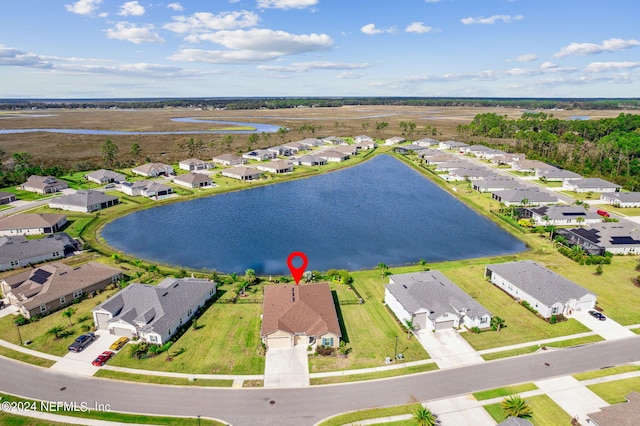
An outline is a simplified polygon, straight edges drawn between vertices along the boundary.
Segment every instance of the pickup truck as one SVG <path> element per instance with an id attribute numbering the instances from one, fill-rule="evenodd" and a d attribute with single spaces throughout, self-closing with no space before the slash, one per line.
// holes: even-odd
<path id="1" fill-rule="evenodd" d="M 75 339 L 75 340 L 68 348 L 69 351 L 80 352 L 87 346 L 96 338 L 94 333 L 90 332 L 82 335 Z"/>

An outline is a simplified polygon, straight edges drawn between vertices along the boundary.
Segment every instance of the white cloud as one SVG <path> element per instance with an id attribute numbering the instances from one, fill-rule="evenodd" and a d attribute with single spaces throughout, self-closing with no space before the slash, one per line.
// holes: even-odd
<path id="1" fill-rule="evenodd" d="M 593 73 L 598 73 L 602 72 L 624 70 L 629 69 L 640 68 L 640 62 L 593 62 L 588 65 L 585 69 L 586 72 Z"/>
<path id="2" fill-rule="evenodd" d="M 102 0 L 80 0 L 70 5 L 65 5 L 66 10 L 70 12 L 82 15 L 90 15 L 93 11 L 97 9 L 102 2 Z"/>
<path id="3" fill-rule="evenodd" d="M 494 15 L 488 18 L 482 17 L 470 17 L 462 19 L 461 22 L 466 25 L 473 24 L 494 24 L 499 21 L 506 22 L 504 23 L 509 23 L 521 20 L 524 18 L 522 15 L 510 16 L 512 15 Z"/>
<path id="4" fill-rule="evenodd" d="M 319 0 L 257 0 L 257 8 L 270 8 L 287 10 L 288 9 L 303 9 L 311 6 L 315 6 Z"/>
<path id="5" fill-rule="evenodd" d="M 209 31 L 230 30 L 241 28 L 253 27 L 258 23 L 259 19 L 258 15 L 253 12 L 242 10 L 243 11 L 223 12 L 219 14 L 214 14 L 207 12 L 199 12 L 189 16 L 177 16 L 173 17 L 173 22 L 165 24 L 163 28 L 182 34 L 189 33 L 196 33 Z"/>
<path id="6" fill-rule="evenodd" d="M 368 35 L 373 35 L 383 33 L 393 33 L 395 32 L 395 28 L 391 27 L 390 28 L 382 29 L 376 28 L 375 24 L 371 23 L 361 27 L 360 31 L 365 34 Z"/>
<path id="7" fill-rule="evenodd" d="M 366 76 L 366 74 L 360 73 L 346 72 L 346 71 L 341 73 L 336 76 L 337 79 L 358 79 L 362 78 Z"/>
<path id="8" fill-rule="evenodd" d="M 604 52 L 613 52 L 626 49 L 640 45 L 640 41 L 634 39 L 624 40 L 617 38 L 610 38 L 610 39 L 603 41 L 601 45 L 590 43 L 571 43 L 567 46 L 563 47 L 560 51 L 554 54 L 555 57 L 564 57 L 572 55 L 589 55 L 598 54 Z"/>
<path id="9" fill-rule="evenodd" d="M 183 11 L 184 9 L 181 3 L 175 2 L 167 5 L 167 8 L 171 9 L 175 11 Z"/>
<path id="10" fill-rule="evenodd" d="M 425 0 L 426 3 L 437 3 L 443 0 Z"/>
<path id="11" fill-rule="evenodd" d="M 40 55 L 26 52 L 13 48 L 2 45 L 0 45 L 0 66 L 12 66 L 35 67 L 41 68 L 44 67 L 51 67 L 51 63 Z"/>
<path id="12" fill-rule="evenodd" d="M 528 54 L 526 54 L 518 56 L 515 60 L 518 62 L 530 62 L 534 61 L 538 59 L 538 57 L 536 54 L 530 53 Z"/>
<path id="13" fill-rule="evenodd" d="M 553 69 L 558 68 L 558 65 L 548 61 L 547 61 L 540 65 L 541 70 L 542 69 Z"/>
<path id="14" fill-rule="evenodd" d="M 414 22 L 410 24 L 405 28 L 406 33 L 407 32 L 418 33 L 425 33 L 432 32 L 433 28 L 429 26 L 425 26 L 423 22 Z"/>
<path id="15" fill-rule="evenodd" d="M 341 63 L 325 61 L 313 61 L 309 62 L 304 62 L 292 63 L 288 66 L 258 66 L 257 68 L 264 71 L 275 72 L 306 72 L 316 70 L 348 70 L 368 68 L 372 65 L 368 63 Z"/>
<path id="16" fill-rule="evenodd" d="M 136 1 L 128 1 L 123 4 L 120 8 L 118 15 L 127 16 L 142 16 L 145 12 L 145 8 Z"/>
<path id="17" fill-rule="evenodd" d="M 326 34 L 295 35 L 282 31 L 276 31 L 265 29 L 252 29 L 248 30 L 222 31 L 214 33 L 201 34 L 193 37 L 199 40 L 211 42 L 225 47 L 230 50 L 182 49 L 168 59 L 179 61 L 220 63 L 249 62 L 274 60 L 283 56 L 299 54 L 307 52 L 329 49 L 333 44 L 333 40 Z"/>
<path id="18" fill-rule="evenodd" d="M 107 36 L 108 38 L 127 41 L 137 44 L 146 43 L 161 43 L 165 41 L 154 31 L 153 24 L 139 26 L 126 22 L 117 22 L 115 28 L 106 30 Z"/>

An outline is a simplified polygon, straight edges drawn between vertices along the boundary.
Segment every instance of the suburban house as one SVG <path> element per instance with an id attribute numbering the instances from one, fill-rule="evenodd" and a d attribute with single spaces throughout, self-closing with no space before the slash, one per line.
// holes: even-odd
<path id="1" fill-rule="evenodd" d="M 156 285 L 133 283 L 97 306 L 92 311 L 95 325 L 98 330 L 108 330 L 110 334 L 135 338 L 149 343 L 161 345 L 167 342 L 182 327 L 186 326 L 191 318 L 216 294 L 216 283 L 205 279 L 185 278 L 180 279 L 172 278 L 167 278 Z"/>
<path id="2" fill-rule="evenodd" d="M 246 181 L 256 180 L 260 178 L 263 173 L 260 171 L 252 167 L 240 166 L 235 166 L 222 171 L 221 175 L 231 178 Z"/>
<path id="3" fill-rule="evenodd" d="M 204 188 L 212 186 L 212 182 L 211 178 L 207 175 L 200 173 L 189 172 L 190 173 L 177 176 L 172 179 L 173 183 L 190 189 L 197 188 Z"/>
<path id="4" fill-rule="evenodd" d="M 575 192 L 596 192 L 600 193 L 611 192 L 620 192 L 621 186 L 611 182 L 598 178 L 582 178 L 584 179 L 569 180 L 563 181 L 562 189 Z"/>
<path id="5" fill-rule="evenodd" d="M 340 162 L 348 160 L 351 156 L 348 154 L 331 149 L 321 152 L 316 153 L 315 155 L 326 160 L 328 162 Z"/>
<path id="6" fill-rule="evenodd" d="M 361 150 L 366 150 L 373 149 L 377 147 L 377 145 L 374 140 L 370 140 L 368 141 L 364 141 L 356 143 L 355 142 L 352 146 L 358 149 L 358 151 Z"/>
<path id="7" fill-rule="evenodd" d="M 318 283 L 316 284 L 286 285 L 269 285 L 264 287 L 264 294 L 262 324 L 260 333 L 262 341 L 267 348 L 290 347 L 295 345 L 314 346 L 328 346 L 338 349 L 342 335 L 331 291 L 328 283 Z"/>
<path id="8" fill-rule="evenodd" d="M 438 149 L 430 148 L 426 148 L 418 152 L 418 156 L 423 159 L 432 157 L 436 156 L 440 156 L 444 154 L 443 153 L 442 150 Z"/>
<path id="9" fill-rule="evenodd" d="M 462 327 L 472 328 L 473 327 L 485 328 L 490 327 L 491 313 L 437 270 L 430 271 L 391 275 L 388 283 L 385 287 L 385 303 L 403 325 L 410 321 L 414 330 L 434 331 Z"/>
<path id="10" fill-rule="evenodd" d="M 351 155 L 355 155 L 357 154 L 359 150 L 359 146 L 354 144 L 352 145 L 344 145 L 333 147 L 332 146 L 331 150 L 334 151 L 347 154 L 351 156 Z"/>
<path id="11" fill-rule="evenodd" d="M 242 158 L 247 160 L 264 161 L 273 159 L 277 158 L 277 154 L 273 151 L 266 149 L 259 149 L 255 150 L 242 154 Z"/>
<path id="12" fill-rule="evenodd" d="M 65 195 L 52 199 L 49 203 L 49 207 L 55 209 L 60 209 L 69 211 L 84 212 L 84 213 L 98 211 L 118 204 L 119 200 L 117 197 L 103 193 L 103 192 L 91 190 L 79 190 L 72 194 Z"/>
<path id="13" fill-rule="evenodd" d="M 121 192 L 131 196 L 139 196 L 141 195 L 148 198 L 154 198 L 156 199 L 170 195 L 174 190 L 169 186 L 156 181 L 146 180 L 141 181 L 129 182 L 123 182 L 119 188 Z"/>
<path id="14" fill-rule="evenodd" d="M 59 180 L 52 176 L 44 176 L 32 175 L 21 185 L 21 189 L 26 191 L 33 192 L 41 194 L 46 194 L 58 192 L 68 188 L 68 183 Z"/>
<path id="15" fill-rule="evenodd" d="M 587 414 L 587 422 L 595 426 L 629 426 L 635 424 L 638 418 L 638 413 L 640 413 L 640 393 L 633 391 L 625 396 L 626 401 L 624 402 L 614 404 L 603 407 L 597 412 Z"/>
<path id="16" fill-rule="evenodd" d="M 319 157 L 315 155 L 304 155 L 299 157 L 296 161 L 297 161 L 298 165 L 311 166 L 316 166 L 325 165 L 327 164 L 327 160 L 323 158 Z"/>
<path id="17" fill-rule="evenodd" d="M 245 160 L 241 157 L 233 154 L 222 154 L 213 158 L 212 161 L 217 164 L 225 166 L 231 166 L 244 164 Z"/>
<path id="18" fill-rule="evenodd" d="M 593 309 L 596 303 L 596 295 L 586 289 L 531 260 L 487 265 L 485 271 L 485 276 L 495 285 L 517 300 L 527 301 L 543 318 L 549 318 L 553 315 L 570 315 L 573 311 Z"/>
<path id="19" fill-rule="evenodd" d="M 286 157 L 293 155 L 293 151 L 290 149 L 283 146 L 277 146 L 273 147 L 267 148 L 267 151 L 273 152 L 276 156 L 288 156 Z"/>
<path id="20" fill-rule="evenodd" d="M 179 162 L 179 170 L 185 170 L 190 172 L 195 171 L 205 171 L 211 169 L 215 167 L 212 163 L 195 158 L 189 158 Z"/>
<path id="21" fill-rule="evenodd" d="M 320 146 L 324 144 L 323 140 L 316 138 L 305 138 L 305 139 L 298 141 L 299 144 L 307 147 L 307 149 Z"/>
<path id="22" fill-rule="evenodd" d="M 554 204 L 559 202 L 558 198 L 545 191 L 541 191 L 537 188 L 527 187 L 517 187 L 509 189 L 497 191 L 492 191 L 492 198 L 495 200 L 508 206 L 520 205 L 531 206 Z"/>
<path id="23" fill-rule="evenodd" d="M 615 254 L 640 254 L 640 232 L 639 225 L 629 222 L 622 221 L 618 222 L 608 222 L 593 224 L 586 228 L 564 229 L 555 230 L 555 234 L 562 236 L 571 243 L 581 246 L 588 254 L 603 255 L 606 251 Z"/>
<path id="24" fill-rule="evenodd" d="M 550 169 L 546 168 L 544 169 L 536 169 L 534 173 L 536 177 L 540 180 L 545 181 L 558 181 L 562 182 L 566 180 L 573 180 L 582 179 L 582 176 L 580 174 L 567 170 L 556 168 L 552 168 Z"/>
<path id="25" fill-rule="evenodd" d="M 480 192 L 489 192 L 500 191 L 513 188 L 524 187 L 520 182 L 512 178 L 499 176 L 484 178 L 481 180 L 477 180 L 473 182 L 473 189 Z"/>
<path id="26" fill-rule="evenodd" d="M 0 236 L 31 235 L 52 234 L 61 230 L 67 222 L 67 216 L 63 214 L 48 214 L 26 213 L 0 218 Z"/>
<path id="27" fill-rule="evenodd" d="M 614 206 L 622 208 L 636 207 L 640 207 L 640 192 L 608 192 L 606 193 L 602 193 L 600 197 L 602 201 Z"/>
<path id="28" fill-rule="evenodd" d="M 415 144 L 411 144 L 409 145 L 399 146 L 394 148 L 394 152 L 405 154 L 414 153 L 428 149 L 427 147 Z"/>
<path id="29" fill-rule="evenodd" d="M 465 143 L 450 140 L 448 141 L 439 142 L 439 146 L 438 144 L 439 149 L 448 150 L 454 150 L 461 151 L 469 145 Z"/>
<path id="30" fill-rule="evenodd" d="M 276 161 L 271 161 L 258 164 L 256 167 L 259 171 L 260 170 L 277 174 L 282 174 L 289 173 L 293 172 L 293 168 L 292 164 L 288 161 L 280 160 L 274 160 Z"/>
<path id="31" fill-rule="evenodd" d="M 523 210 L 523 217 L 529 218 L 533 219 L 536 225 L 571 226 L 587 225 L 597 223 L 601 223 L 604 219 L 594 211 L 586 210 L 583 206 L 567 205 L 554 205 L 552 206 L 544 206 L 532 208 L 527 208 Z"/>
<path id="32" fill-rule="evenodd" d="M 461 168 L 456 168 L 450 171 L 448 175 L 442 176 L 445 180 L 452 181 L 476 181 L 484 179 L 489 177 L 496 176 L 493 171 L 484 167 L 459 167 Z"/>
<path id="33" fill-rule="evenodd" d="M 367 143 L 374 142 L 374 139 L 371 137 L 367 135 L 358 135 L 353 138 L 355 144 L 363 143 Z"/>
<path id="34" fill-rule="evenodd" d="M 330 136 L 322 139 L 323 144 L 337 145 L 345 143 L 345 141 L 341 138 L 334 136 Z"/>
<path id="35" fill-rule="evenodd" d="M 60 263 L 54 262 L 11 276 L 4 278 L 0 283 L 3 292 L 8 298 L 11 304 L 18 307 L 21 314 L 27 318 L 37 315 L 45 315 L 71 304 L 74 300 L 103 290 L 109 285 L 115 283 L 122 278 L 122 273 L 119 269 L 95 262 L 91 262 L 78 266 L 73 267 Z"/>
<path id="36" fill-rule="evenodd" d="M 501 156 L 505 153 L 503 151 L 495 149 L 482 145 L 473 145 L 465 147 L 462 151 L 465 153 L 472 155 L 478 158 L 489 159 L 495 156 Z"/>
<path id="37" fill-rule="evenodd" d="M 522 159 L 512 164 L 512 168 L 520 172 L 525 173 L 534 173 L 538 170 L 545 170 L 556 169 L 556 167 L 548 164 L 541 161 L 535 160 L 530 160 Z"/>
<path id="38" fill-rule="evenodd" d="M 461 158 L 454 157 L 452 160 L 440 163 L 437 164 L 435 170 L 438 171 L 450 171 L 455 169 L 462 168 L 479 167 L 471 162 Z"/>
<path id="39" fill-rule="evenodd" d="M 15 236 L 11 237 L 0 237 L 0 271 L 18 268 L 46 261 L 65 257 L 65 251 L 67 243 L 58 238 L 44 238 L 27 240 L 25 236 Z M 50 237 L 56 237 L 62 234 L 55 234 Z"/>
<path id="40" fill-rule="evenodd" d="M 414 141 L 414 144 L 425 147 L 438 146 L 440 142 L 436 140 L 431 138 L 426 137 L 421 139 Z"/>
<path id="41" fill-rule="evenodd" d="M 126 179 L 125 175 L 109 170 L 102 169 L 89 173 L 84 176 L 86 180 L 101 185 L 112 183 L 119 183 L 125 181 Z"/>
<path id="42" fill-rule="evenodd" d="M 512 165 L 517 162 L 526 158 L 525 154 L 517 153 L 503 153 L 500 155 L 493 156 L 489 159 L 491 163 L 501 165 Z"/>
<path id="43" fill-rule="evenodd" d="M 16 195 L 12 193 L 0 191 L 0 205 L 8 204 L 17 200 Z"/>
<path id="44" fill-rule="evenodd" d="M 305 144 L 295 141 L 297 142 L 289 142 L 282 145 L 284 149 L 285 148 L 287 149 L 292 153 L 297 153 L 297 152 L 309 149 L 309 146 Z"/>
<path id="45" fill-rule="evenodd" d="M 431 165 L 437 165 L 443 163 L 452 162 L 450 161 L 458 160 L 458 158 L 453 155 L 441 152 L 440 155 L 429 156 L 425 156 L 424 159 L 426 164 Z"/>
<path id="46" fill-rule="evenodd" d="M 170 176 L 175 174 L 172 166 L 161 163 L 147 163 L 132 169 L 131 168 L 132 173 L 147 177 Z"/>
<path id="47" fill-rule="evenodd" d="M 405 142 L 407 140 L 403 137 L 395 136 L 396 137 L 392 137 L 385 140 L 385 145 L 394 145 Z"/>

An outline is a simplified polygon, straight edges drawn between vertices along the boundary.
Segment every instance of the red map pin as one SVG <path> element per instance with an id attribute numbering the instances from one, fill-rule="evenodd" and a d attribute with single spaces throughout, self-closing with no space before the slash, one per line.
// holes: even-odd
<path id="1" fill-rule="evenodd" d="M 306 256 L 303 252 L 296 251 L 291 253 L 288 257 L 287 264 L 290 270 L 291 274 L 297 286 L 303 275 L 308 264 L 308 260 Z M 300 267 L 294 266 L 293 261 L 295 258 L 299 258 L 303 261 Z"/>

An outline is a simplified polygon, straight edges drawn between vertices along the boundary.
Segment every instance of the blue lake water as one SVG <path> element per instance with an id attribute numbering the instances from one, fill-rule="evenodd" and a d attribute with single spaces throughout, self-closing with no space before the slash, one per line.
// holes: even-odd
<path id="1" fill-rule="evenodd" d="M 250 267 L 260 274 L 289 274 L 286 262 L 289 252 L 305 251 L 309 262 L 307 270 L 352 269 L 374 268 L 380 261 L 390 266 L 415 263 L 422 259 L 431 262 L 514 253 L 525 250 L 525 245 L 489 220 L 479 215 L 412 169 L 391 156 L 380 155 L 357 166 L 309 178 L 172 204 L 137 212 L 118 219 L 105 226 L 102 235 L 111 246 L 142 259 L 196 269 L 207 268 L 229 273 L 242 273 Z"/>
<path id="2" fill-rule="evenodd" d="M 207 130 L 175 131 L 128 131 L 106 130 L 84 129 L 48 128 L 16 129 L 0 129 L 0 134 L 11 134 L 26 133 L 45 132 L 50 133 L 73 134 L 106 135 L 172 135 L 195 134 L 212 134 L 235 133 L 245 134 L 256 133 L 272 133 L 277 132 L 280 127 L 275 125 L 258 123 L 234 122 L 208 120 L 189 117 L 190 118 L 175 118 L 171 121 L 190 123 L 199 123 L 220 124 L 232 126 L 237 126 L 252 127 L 256 130 Z"/>

